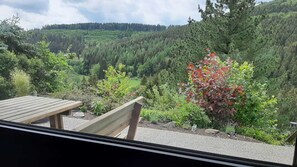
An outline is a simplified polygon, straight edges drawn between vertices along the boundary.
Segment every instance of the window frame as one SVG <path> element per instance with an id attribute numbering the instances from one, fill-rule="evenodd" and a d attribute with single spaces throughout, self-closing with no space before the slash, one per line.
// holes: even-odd
<path id="1" fill-rule="evenodd" d="M 53 163 L 69 163 L 69 158 L 73 157 L 73 149 L 65 149 L 65 146 L 76 147 L 84 149 L 87 147 L 87 152 L 75 155 L 84 157 L 87 155 L 91 158 L 99 157 L 103 152 L 107 157 L 109 154 L 109 150 L 115 150 L 109 155 L 115 157 L 111 162 L 109 157 L 99 160 L 94 160 L 94 162 L 103 163 L 120 163 L 125 166 L 138 166 L 134 164 L 142 163 L 142 166 L 160 165 L 160 163 L 165 164 L 168 166 L 178 166 L 178 164 L 203 165 L 212 166 L 261 166 L 265 167 L 280 166 L 290 166 L 288 165 L 269 162 L 249 159 L 211 153 L 200 151 L 187 149 L 164 145 L 121 139 L 110 137 L 83 133 L 71 131 L 54 129 L 50 128 L 4 121 L 0 120 L 0 125 L 0 147 L 5 149 L 0 149 L 0 155 L 11 162 L 15 163 L 25 159 L 25 166 L 31 165 L 34 166 L 41 163 L 48 165 L 52 163 L 47 162 L 48 159 L 56 160 Z M 296 146 L 295 144 L 294 158 L 292 166 L 296 166 Z M 77 165 L 77 160 L 73 159 L 73 165 Z M 43 150 L 43 157 L 38 151 Z M 143 156 L 148 161 L 143 163 Z M 94 151 L 99 155 L 92 155 Z M 156 161 L 156 159 L 161 159 L 162 162 Z M 36 162 L 36 156 L 40 157 Z M 21 154 L 19 148 L 22 147 Z M 80 152 L 78 148 L 77 152 Z"/>

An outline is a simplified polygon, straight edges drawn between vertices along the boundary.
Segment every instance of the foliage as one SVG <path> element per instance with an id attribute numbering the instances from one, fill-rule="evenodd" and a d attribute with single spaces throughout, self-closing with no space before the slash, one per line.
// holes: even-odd
<path id="1" fill-rule="evenodd" d="M 168 111 L 166 112 L 158 110 L 142 109 L 141 113 L 141 117 L 144 119 L 149 121 L 153 123 L 162 122 L 168 122 L 169 118 L 168 117 Z"/>
<path id="2" fill-rule="evenodd" d="M 10 79 L 10 74 L 13 69 L 17 66 L 18 60 L 16 56 L 16 55 L 11 52 L 7 51 L 3 51 L 5 52 L 0 52 L 0 76 L 1 76 L 7 79 Z"/>
<path id="3" fill-rule="evenodd" d="M 185 97 L 181 98 L 180 98 L 179 102 L 175 108 L 171 110 L 173 111 L 169 113 L 169 119 L 170 119 L 176 122 L 177 125 L 181 126 L 189 124 L 190 125 L 195 125 L 200 128 L 204 128 L 209 127 L 209 126 L 211 122 L 209 118 L 202 108 L 191 102 L 187 102 Z"/>
<path id="4" fill-rule="evenodd" d="M 246 62 L 242 63 L 241 65 L 235 61 L 228 59 L 225 61 L 221 61 L 215 53 L 209 53 L 204 60 L 199 62 L 197 65 L 191 63 L 188 67 L 189 77 L 189 82 L 184 89 L 187 96 L 187 100 L 192 102 L 204 108 L 207 114 L 211 119 L 214 126 L 223 126 L 231 122 L 237 122 L 239 126 L 250 126 L 261 127 L 269 131 L 275 127 L 277 122 L 276 116 L 277 110 L 276 106 L 277 100 L 274 96 L 270 97 L 267 93 L 267 89 L 266 84 L 263 84 L 253 81 L 253 66 Z"/>
<path id="5" fill-rule="evenodd" d="M 72 67 L 75 73 L 76 72 L 78 74 L 84 75 L 88 73 L 84 70 L 84 64 L 82 59 L 76 58 L 72 58 L 74 59 L 67 59 L 67 61 L 68 65 Z"/>
<path id="6" fill-rule="evenodd" d="M 148 81 L 147 82 L 147 77 L 145 76 L 143 76 L 141 80 L 140 85 L 146 85 Z"/>
<path id="7" fill-rule="evenodd" d="M 296 103 L 297 105 L 296 92 L 297 81 L 296 78 L 296 44 L 297 36 L 296 21 L 297 15 L 295 11 L 297 10 L 295 2 L 289 1 L 281 1 L 277 0 L 266 3 L 259 7 L 255 12 L 258 13 L 262 13 L 266 11 L 270 13 L 268 17 L 261 23 L 262 30 L 261 33 L 265 35 L 269 40 L 267 50 L 263 57 L 256 58 L 254 62 L 257 67 L 255 70 L 257 78 L 266 79 L 267 81 L 268 93 L 271 95 L 275 94 L 278 101 L 277 108 L 279 108 L 278 117 L 278 127 L 284 129 L 288 129 L 291 121 L 296 121 L 296 116 L 297 110 Z"/>
<path id="8" fill-rule="evenodd" d="M 89 83 L 92 85 L 96 85 L 97 82 L 100 76 L 100 66 L 99 64 L 95 64 L 95 66 L 94 64 L 90 70 L 90 74 L 91 74 L 89 78 Z"/>
<path id="9" fill-rule="evenodd" d="M 192 124 L 190 125 L 195 125 L 200 128 L 206 128 L 210 126 L 211 125 L 211 121 L 207 115 L 202 108 L 190 102 L 187 102 L 186 105 L 181 106 L 180 110 L 183 111 L 188 111 L 189 113 L 187 117 L 187 120 Z"/>
<path id="10" fill-rule="evenodd" d="M 204 128 L 209 126 L 210 125 L 210 121 L 208 117 L 204 111 L 198 106 L 194 104 L 186 102 L 185 98 L 184 100 L 179 101 L 182 102 L 177 106 L 175 108 L 164 111 L 156 109 L 158 108 L 152 109 L 143 109 L 141 113 L 141 116 L 145 119 L 154 123 L 161 122 L 168 122 L 173 121 L 175 122 L 177 126 L 181 126 L 181 127 L 186 124 L 195 125 L 197 125 L 197 127 Z"/>
<path id="11" fill-rule="evenodd" d="M 277 99 L 273 96 L 269 96 L 267 92 L 267 84 L 263 83 L 255 82 L 253 78 L 253 72 L 254 67 L 249 63 L 245 62 L 240 65 L 236 61 L 232 65 L 231 76 L 229 79 L 229 83 L 234 84 L 243 85 L 245 95 L 239 99 L 239 100 L 235 105 L 236 110 L 235 119 L 239 123 L 244 126 L 248 126 L 252 125 L 256 127 L 260 127 L 266 129 L 270 129 L 275 127 L 277 122 L 277 106 L 276 108 L 277 103 Z"/>
<path id="12" fill-rule="evenodd" d="M 27 72 L 32 78 L 32 82 L 35 87 L 36 87 L 37 91 L 42 93 L 47 92 L 52 92 L 56 90 L 63 89 L 64 85 L 62 81 L 63 81 L 63 77 L 67 77 L 64 74 L 63 70 L 70 70 L 70 68 L 67 63 L 65 56 L 61 54 L 56 55 L 50 52 L 48 48 L 48 44 L 44 42 L 39 42 L 36 48 L 39 54 L 35 57 L 30 59 L 29 64 L 29 68 Z"/>
<path id="13" fill-rule="evenodd" d="M 98 88 L 98 94 L 101 96 L 109 98 L 113 102 L 118 102 L 129 92 L 130 88 L 129 82 L 130 78 L 128 76 L 127 77 L 125 72 L 121 72 L 122 69 L 121 68 L 117 68 L 117 69 L 112 66 L 109 66 L 107 70 L 105 71 L 106 79 L 104 79 L 98 82 L 97 86 Z"/>
<path id="14" fill-rule="evenodd" d="M 208 46 L 214 49 L 220 53 L 230 54 L 238 51 L 242 53 L 245 52 L 247 53 L 252 51 L 254 49 L 257 37 L 257 32 L 256 34 L 257 27 L 261 18 L 253 18 L 252 15 L 255 5 L 255 0 L 247 0 L 243 1 L 239 0 L 233 0 L 230 4 L 230 1 L 226 0 L 222 0 L 214 2 L 210 0 L 206 0 L 206 5 L 205 10 L 202 10 L 199 5 L 199 11 L 203 20 L 198 30 L 201 36 L 201 42 L 204 46 Z"/>
<path id="15" fill-rule="evenodd" d="M 87 112 L 87 107 L 88 106 L 84 105 L 79 108 L 81 112 Z"/>
<path id="16" fill-rule="evenodd" d="M 279 95 L 278 93 L 279 99 L 278 106 L 280 109 L 279 108 L 278 119 L 278 128 L 285 129 L 287 129 L 293 132 L 292 128 L 291 130 L 290 127 L 290 122 L 296 122 L 297 118 L 296 112 L 297 112 L 296 107 L 297 109 L 297 93 L 296 88 L 292 87 L 294 88 L 285 88 L 281 90 L 279 90 Z"/>
<path id="17" fill-rule="evenodd" d="M 0 51 L 9 50 L 7 51 L 18 53 L 26 52 L 26 47 L 23 42 L 24 38 L 23 29 L 17 25 L 19 22 L 19 17 L 17 16 L 13 16 L 13 17 L 8 19 L 2 20 L 0 22 Z"/>
<path id="18" fill-rule="evenodd" d="M 166 28 L 166 26 L 162 25 L 149 25 L 134 23 L 79 23 L 75 24 L 61 24 L 47 25 L 42 28 L 43 29 L 68 29 L 72 30 L 76 29 L 91 30 L 97 29 L 104 30 L 121 30 L 128 31 L 126 30 L 135 31 L 158 31 L 165 30 Z"/>
<path id="19" fill-rule="evenodd" d="M 105 112 L 106 107 L 104 103 L 100 101 L 93 101 L 92 104 L 91 109 L 92 107 L 92 109 L 95 114 L 96 115 L 100 115 Z"/>
<path id="20" fill-rule="evenodd" d="M 270 14 L 277 13 L 285 13 L 296 12 L 297 10 L 297 5 L 296 1 L 292 0 L 275 0 L 273 1 L 267 2 L 257 6 L 253 12 L 254 15 Z"/>
<path id="21" fill-rule="evenodd" d="M 239 134 L 240 132 L 240 134 L 255 138 L 255 139 L 271 144 L 276 145 L 280 145 L 284 143 L 284 141 L 288 136 L 287 134 L 283 134 L 279 132 L 276 130 L 274 130 L 270 132 L 268 132 L 260 128 L 250 127 L 241 127 L 236 129 Z"/>
<path id="22" fill-rule="evenodd" d="M 188 123 L 192 125 L 196 124 L 199 127 L 206 127 L 209 125 L 210 121 L 208 117 L 204 111 L 203 113 L 203 109 L 196 105 L 190 102 L 187 102 L 185 96 L 178 94 L 175 90 L 168 88 L 170 87 L 166 84 L 158 86 L 153 86 L 152 90 L 148 90 L 146 94 L 147 96 L 146 100 L 146 104 L 149 109 L 148 113 L 144 113 L 145 118 L 149 120 L 164 121 L 174 121 L 178 126 L 182 126 Z"/>
<path id="23" fill-rule="evenodd" d="M 132 78 L 129 80 L 130 90 L 128 91 L 133 92 L 137 92 L 140 87 L 141 81 L 140 79 L 136 78 Z"/>
<path id="24" fill-rule="evenodd" d="M 236 111 L 235 108 L 235 102 L 237 102 L 237 99 L 244 94 L 242 85 L 238 85 L 234 83 L 232 85 L 228 82 L 231 72 L 232 61 L 229 58 L 226 62 L 222 62 L 219 58 L 215 53 L 209 53 L 199 64 L 195 65 L 191 63 L 188 67 L 189 85 L 186 89 L 187 100 L 192 102 L 202 107 L 203 107 L 214 123 L 225 124 L 232 118 Z"/>
<path id="25" fill-rule="evenodd" d="M 31 85 L 30 80 L 31 80 L 30 76 L 23 71 L 21 70 L 16 69 L 12 74 L 11 80 L 15 90 L 17 96 L 24 96 L 29 94 L 30 93 Z"/>
<path id="26" fill-rule="evenodd" d="M 227 126 L 226 124 L 225 131 L 226 133 L 230 135 L 234 135 L 236 131 L 234 126 L 230 125 L 229 123 Z"/>
<path id="27" fill-rule="evenodd" d="M 264 84 L 257 83 L 253 83 L 246 88 L 246 95 L 244 101 L 244 102 L 237 103 L 236 108 L 237 112 L 235 116 L 235 120 L 239 122 L 240 122 L 241 125 L 252 125 L 256 127 L 260 127 L 269 129 L 275 127 L 277 124 L 277 107 L 276 109 L 277 100 L 274 96 L 270 97 L 266 92 L 266 85 Z"/>
<path id="28" fill-rule="evenodd" d="M 60 54 L 56 55 L 52 53 L 48 50 L 48 45 L 44 42 L 40 42 L 34 45 L 25 42 L 25 34 L 24 30 L 17 25 L 19 22 L 19 17 L 13 17 L 13 18 L 4 20 L 0 22 L 0 45 L 1 49 L 0 54 L 0 66 L 0 75 L 10 82 L 10 77 L 12 72 L 16 67 L 21 70 L 30 75 L 33 86 L 36 90 L 40 93 L 52 92 L 63 88 L 64 86 L 62 82 L 63 70 L 70 70 L 66 60 L 65 56 Z"/>
<path id="29" fill-rule="evenodd" d="M 30 30 L 26 32 L 27 37 L 28 35 L 27 41 L 30 43 L 34 44 L 40 41 L 45 41 L 50 44 L 49 45 L 49 50 L 57 54 L 61 52 L 68 53 L 68 56 L 72 57 L 76 57 L 76 55 L 78 59 L 80 55 L 85 48 L 85 38 L 84 38 L 82 33 L 77 33 L 69 34 L 69 32 L 60 32 L 63 30 L 57 31 L 44 31 L 37 29 L 33 30 Z"/>
<path id="30" fill-rule="evenodd" d="M 173 90 L 169 88 L 167 84 L 166 84 L 159 86 L 160 87 L 154 86 L 152 88 L 152 90 L 148 90 L 147 93 L 147 104 L 152 108 L 164 111 L 172 109 L 177 105 L 178 94 Z"/>
<path id="31" fill-rule="evenodd" d="M 0 100 L 6 99 L 12 96 L 12 87 L 10 83 L 4 78 L 0 76 Z"/>
<path id="32" fill-rule="evenodd" d="M 174 46 L 175 42 L 184 35 L 177 29 L 171 29 L 167 31 L 161 32 L 149 33 L 132 36 L 128 38 L 124 38 L 119 40 L 115 40 L 110 42 L 104 42 L 97 45 L 93 47 L 86 48 L 82 54 L 84 61 L 85 69 L 89 70 L 93 64 L 100 64 L 101 69 L 100 70 L 103 74 L 103 70 L 107 70 L 109 64 L 110 65 L 115 66 L 120 63 L 127 65 L 125 71 L 132 74 L 132 77 L 138 76 L 138 77 L 154 75 L 159 72 L 163 69 L 167 68 L 171 62 L 170 56 L 175 48 Z M 105 77 L 100 75 L 99 79 L 103 79 Z"/>

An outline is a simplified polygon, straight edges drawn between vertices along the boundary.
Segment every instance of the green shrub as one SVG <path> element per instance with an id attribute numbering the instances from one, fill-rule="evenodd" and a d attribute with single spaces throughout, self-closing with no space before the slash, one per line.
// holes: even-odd
<path id="1" fill-rule="evenodd" d="M 195 125 L 198 127 L 202 128 L 207 127 L 209 126 L 211 121 L 210 120 L 202 108 L 190 102 L 187 102 L 183 96 L 180 96 L 180 98 L 176 107 L 168 112 L 167 113 L 169 119 L 176 122 L 177 126 L 182 126 L 186 124 Z"/>
<path id="2" fill-rule="evenodd" d="M 92 107 L 91 105 L 92 111 L 93 111 L 95 115 L 100 115 L 104 113 L 106 108 L 105 104 L 103 102 L 99 101 L 95 101 L 93 102 L 92 103 Z"/>
<path id="3" fill-rule="evenodd" d="M 244 96 L 239 97 L 235 104 L 235 108 L 237 112 L 234 115 L 234 120 L 238 122 L 243 126 L 252 126 L 257 127 L 268 130 L 275 127 L 277 122 L 277 99 L 273 96 L 269 96 L 267 92 L 267 85 L 264 83 L 259 83 L 254 81 L 253 76 L 253 69 L 254 67 L 246 62 L 240 65 L 236 62 L 233 62 L 232 67 L 232 74 L 229 79 L 229 82 L 233 84 L 233 83 L 243 85 L 244 89 Z"/>
<path id="4" fill-rule="evenodd" d="M 270 144 L 276 145 L 280 145 L 284 143 L 284 140 L 289 136 L 286 134 L 282 134 L 276 130 L 274 130 L 270 132 L 268 132 L 262 129 L 253 127 L 238 127 L 237 129 L 236 127 L 236 132 L 242 135 L 248 136 L 263 142 Z"/>
<path id="5" fill-rule="evenodd" d="M 177 124 L 176 125 L 181 127 L 191 125 L 196 125 L 201 128 L 208 127 L 210 124 L 210 120 L 202 108 L 192 103 L 189 103 L 186 101 L 184 96 L 179 96 L 179 98 L 174 100 L 177 104 L 174 108 L 164 111 L 156 109 L 143 109 L 141 113 L 141 116 L 145 119 L 152 122 L 166 122 L 173 121 Z"/>
<path id="6" fill-rule="evenodd" d="M 66 76 L 65 71 L 67 71 L 71 69 L 71 68 L 67 63 L 66 57 L 61 53 L 57 54 L 51 53 L 48 47 L 48 43 L 47 43 L 43 41 L 37 43 L 36 48 L 38 53 L 38 57 L 33 57 L 29 59 L 28 64 L 27 63 L 28 68 L 25 73 L 31 74 L 30 75 L 32 79 L 31 81 L 37 91 L 42 94 L 45 93 L 51 93 L 56 91 L 60 91 L 65 86 L 63 81 Z"/>
<path id="7" fill-rule="evenodd" d="M 147 77 L 145 76 L 143 76 L 141 80 L 140 85 L 146 85 L 147 83 Z"/>
<path id="8" fill-rule="evenodd" d="M 0 100 L 5 99 L 6 99 L 12 96 L 12 87 L 10 83 L 4 78 L 0 76 Z"/>
<path id="9" fill-rule="evenodd" d="M 187 103 L 187 104 L 183 106 L 182 110 L 187 110 L 185 111 L 189 112 L 187 119 L 190 121 L 191 125 L 197 125 L 197 127 L 201 128 L 205 128 L 210 126 L 211 121 L 207 115 L 204 111 L 204 109 L 190 102 Z"/>
<path id="10" fill-rule="evenodd" d="M 11 52 L 7 51 L 3 51 L 5 52 L 0 52 L 0 76 L 4 77 L 4 78 L 8 79 L 10 78 L 10 74 L 13 69 L 17 66 L 18 60 L 15 54 Z"/>
<path id="11" fill-rule="evenodd" d="M 170 110 L 166 113 L 167 118 L 171 121 L 174 121 L 175 122 L 177 126 L 182 126 L 187 120 L 189 113 L 178 109 L 178 108 Z"/>
<path id="12" fill-rule="evenodd" d="M 170 89 L 168 85 L 166 84 L 160 86 L 159 87 L 155 85 L 155 86 L 152 87 L 152 90 L 149 90 L 145 93 L 147 94 L 147 98 L 146 101 L 150 109 L 154 109 L 158 110 L 167 111 L 172 109 L 175 108 L 179 99 L 179 96 L 175 90 Z"/>
<path id="13" fill-rule="evenodd" d="M 235 126 L 233 126 L 229 124 L 227 126 L 226 124 L 225 131 L 226 133 L 232 135 L 234 135 L 236 131 L 235 130 Z"/>
<path id="14" fill-rule="evenodd" d="M 152 87 L 152 90 L 147 90 L 146 95 L 147 95 L 146 102 L 146 107 L 148 107 L 150 112 L 146 113 L 147 120 L 149 120 L 156 117 L 156 120 L 161 121 L 174 121 L 177 126 L 193 125 L 195 124 L 199 127 L 208 127 L 210 123 L 210 120 L 206 114 L 201 107 L 190 102 L 186 102 L 186 98 L 184 95 L 178 94 L 176 90 L 170 88 L 167 84 L 162 84 L 164 85 L 156 86 L 156 85 Z"/>
<path id="15" fill-rule="evenodd" d="M 153 123 L 162 122 L 167 122 L 172 120 L 169 118 L 169 114 L 168 113 L 170 112 L 159 111 L 161 110 L 156 110 L 142 109 L 141 113 L 141 117 L 143 117 L 143 119 L 147 120 Z"/>
<path id="16" fill-rule="evenodd" d="M 30 80 L 31 80 L 30 76 L 23 71 L 21 70 L 15 70 L 12 74 L 11 81 L 12 79 L 12 83 L 16 92 L 16 95 L 19 96 L 24 96 L 29 94 L 30 92 L 31 85 Z"/>
<path id="17" fill-rule="evenodd" d="M 81 112 L 87 112 L 87 107 L 88 106 L 84 105 L 79 108 Z"/>
<path id="18" fill-rule="evenodd" d="M 95 66 L 94 64 L 90 70 L 90 74 L 91 74 L 89 78 L 89 83 L 92 85 L 96 85 L 96 84 L 98 81 L 100 74 L 100 66 L 99 64 L 95 64 Z"/>
<path id="19" fill-rule="evenodd" d="M 112 66 L 109 66 L 107 70 L 105 72 L 106 79 L 101 80 L 97 85 L 98 89 L 98 94 L 103 97 L 105 97 L 111 99 L 112 102 L 120 102 L 123 97 L 127 95 L 130 91 L 130 87 L 131 88 L 129 84 L 130 79 L 126 74 L 125 72 L 121 72 L 121 69 L 116 69 Z M 123 68 L 122 66 L 119 67 Z"/>

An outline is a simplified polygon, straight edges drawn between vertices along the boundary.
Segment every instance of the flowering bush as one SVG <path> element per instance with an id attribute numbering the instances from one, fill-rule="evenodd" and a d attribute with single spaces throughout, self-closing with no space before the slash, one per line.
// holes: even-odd
<path id="1" fill-rule="evenodd" d="M 231 75 L 232 61 L 233 60 L 229 59 L 225 62 L 221 61 L 219 57 L 214 53 L 210 53 L 201 61 L 198 64 L 190 63 L 187 68 L 188 73 L 189 77 L 189 82 L 185 88 L 186 90 L 187 100 L 193 102 L 198 105 L 204 108 L 212 120 L 216 120 L 214 122 L 225 123 L 233 116 L 236 111 L 235 104 L 237 100 L 240 96 L 244 95 L 244 90 L 242 86 L 235 83 L 231 84 L 229 83 L 229 79 Z"/>

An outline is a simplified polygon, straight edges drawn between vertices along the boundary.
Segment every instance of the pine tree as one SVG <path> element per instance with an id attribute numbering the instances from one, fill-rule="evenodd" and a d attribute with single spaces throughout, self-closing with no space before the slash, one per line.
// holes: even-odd
<path id="1" fill-rule="evenodd" d="M 146 85 L 147 83 L 147 77 L 144 75 L 141 80 L 140 85 Z"/>
<path id="2" fill-rule="evenodd" d="M 217 52 L 227 54 L 239 52 L 244 53 L 250 53 L 254 51 L 257 37 L 256 29 L 261 19 L 251 16 L 255 6 L 255 0 L 217 0 L 214 3 L 210 0 L 206 0 L 206 7 L 204 11 L 198 6 L 199 11 L 203 20 L 199 26 L 200 42 L 203 46 L 207 46 L 216 51 Z"/>

